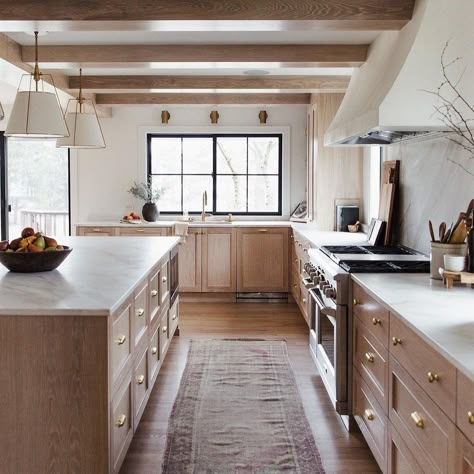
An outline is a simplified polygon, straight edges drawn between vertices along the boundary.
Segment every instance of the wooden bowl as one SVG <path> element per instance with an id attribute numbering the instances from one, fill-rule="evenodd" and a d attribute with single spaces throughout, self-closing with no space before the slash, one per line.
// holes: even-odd
<path id="1" fill-rule="evenodd" d="M 68 256 L 73 249 L 64 245 L 64 250 L 48 251 L 34 253 L 34 252 L 24 253 L 0 251 L 0 263 L 4 265 L 11 272 L 25 273 L 42 272 L 51 271 L 57 268 Z"/>

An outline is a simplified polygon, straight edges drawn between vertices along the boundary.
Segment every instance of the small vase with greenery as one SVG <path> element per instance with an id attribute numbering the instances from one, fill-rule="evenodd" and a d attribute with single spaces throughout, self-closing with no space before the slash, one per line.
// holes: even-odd
<path id="1" fill-rule="evenodd" d="M 149 222 L 157 221 L 159 217 L 159 211 L 157 205 L 157 203 L 164 193 L 164 188 L 158 188 L 153 186 L 151 179 L 148 179 L 147 183 L 143 182 L 138 183 L 134 182 L 133 186 L 129 189 L 129 193 L 138 199 L 145 201 L 145 203 L 142 209 L 142 213 L 143 219 Z"/>

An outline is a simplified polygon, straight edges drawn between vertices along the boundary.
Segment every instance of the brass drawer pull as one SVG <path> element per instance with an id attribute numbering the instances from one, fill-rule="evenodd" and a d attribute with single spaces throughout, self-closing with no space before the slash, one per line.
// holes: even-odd
<path id="1" fill-rule="evenodd" d="M 429 383 L 438 382 L 439 380 L 439 375 L 435 373 L 432 372 L 428 372 L 427 375 Z"/>
<path id="2" fill-rule="evenodd" d="M 259 232 L 264 233 L 268 232 L 268 229 L 259 229 Z"/>
<path id="3" fill-rule="evenodd" d="M 162 279 L 162 282 L 165 283 L 167 282 L 167 278 L 165 275 Z"/>
<path id="4" fill-rule="evenodd" d="M 164 326 L 162 330 L 163 333 L 166 333 L 167 331 L 167 326 Z"/>
<path id="5" fill-rule="evenodd" d="M 144 315 L 145 311 L 143 308 L 139 308 L 136 312 L 137 317 L 140 317 Z"/>
<path id="6" fill-rule="evenodd" d="M 474 412 L 470 411 L 468 411 L 467 416 L 468 414 L 468 419 L 469 423 L 474 425 Z"/>
<path id="7" fill-rule="evenodd" d="M 92 232 L 102 232 L 102 229 L 98 228 L 94 228 L 93 227 Z"/>
<path id="8" fill-rule="evenodd" d="M 397 338 L 398 337 L 393 337 L 392 340 L 394 346 L 396 346 L 400 344 L 401 346 L 402 342 L 401 339 Z"/>
<path id="9" fill-rule="evenodd" d="M 307 302 L 306 298 L 303 298 L 302 301 L 303 304 L 306 304 L 306 300 Z"/>
<path id="10" fill-rule="evenodd" d="M 156 297 L 158 295 L 158 291 L 156 290 L 152 290 L 151 292 L 151 296 L 154 297 Z"/>
<path id="11" fill-rule="evenodd" d="M 141 375 L 137 377 L 137 384 L 140 385 L 144 383 L 145 377 L 144 375 Z"/>
<path id="12" fill-rule="evenodd" d="M 116 424 L 119 428 L 120 427 L 124 426 L 127 419 L 127 416 L 124 414 L 122 414 L 116 422 Z"/>
<path id="13" fill-rule="evenodd" d="M 124 335 L 122 335 L 118 337 L 115 342 L 118 344 L 116 345 L 122 345 L 124 344 L 126 340 L 126 336 Z"/>
<path id="14" fill-rule="evenodd" d="M 152 355 L 156 355 L 158 351 L 158 348 L 156 347 L 152 347 L 151 350 Z"/>
<path id="15" fill-rule="evenodd" d="M 293 288 L 297 288 L 297 284 L 295 284 L 294 283 Z"/>
<path id="16" fill-rule="evenodd" d="M 177 314 L 174 314 L 172 318 L 173 321 L 177 319 Z"/>
<path id="17" fill-rule="evenodd" d="M 375 418 L 374 414 L 370 409 L 366 409 L 364 412 L 365 415 L 369 421 L 373 421 Z"/>
<path id="18" fill-rule="evenodd" d="M 135 229 L 135 232 L 139 233 L 143 233 L 146 231 L 143 229 Z"/>
<path id="19" fill-rule="evenodd" d="M 424 427 L 424 422 L 420 415 L 415 411 L 416 412 L 411 413 L 411 417 L 415 423 L 416 427 L 423 429 Z"/>
<path id="20" fill-rule="evenodd" d="M 296 257 L 295 262 L 296 263 L 298 263 L 298 259 Z"/>
<path id="21" fill-rule="evenodd" d="M 374 354 L 368 352 L 364 354 L 366 355 L 365 356 L 368 362 L 370 363 L 374 363 L 375 359 Z"/>
<path id="22" fill-rule="evenodd" d="M 374 326 L 381 325 L 381 320 L 374 317 L 372 320 L 372 322 Z"/>
<path id="23" fill-rule="evenodd" d="M 355 306 L 360 305 L 360 302 L 356 299 L 354 297 L 353 301 L 353 305 Z"/>

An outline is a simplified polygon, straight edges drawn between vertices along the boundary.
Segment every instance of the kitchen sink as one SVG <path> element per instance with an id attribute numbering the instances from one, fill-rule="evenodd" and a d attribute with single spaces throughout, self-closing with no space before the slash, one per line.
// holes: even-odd
<path id="1" fill-rule="evenodd" d="M 234 223 L 226 220 L 204 220 L 206 221 L 199 220 L 195 220 L 191 222 L 190 221 L 190 225 L 197 225 L 204 226 L 202 225 L 209 226 L 221 226 L 226 225 L 230 226 Z"/>

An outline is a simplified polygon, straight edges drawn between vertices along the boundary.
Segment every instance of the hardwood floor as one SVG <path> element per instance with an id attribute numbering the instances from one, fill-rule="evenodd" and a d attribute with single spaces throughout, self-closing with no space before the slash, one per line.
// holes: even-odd
<path id="1" fill-rule="evenodd" d="M 189 340 L 200 338 L 250 337 L 269 338 L 284 338 L 287 342 L 290 360 L 296 379 L 307 417 L 309 421 L 327 473 L 376 473 L 380 472 L 376 463 L 361 434 L 348 433 L 333 408 L 309 353 L 308 344 L 308 328 L 296 305 L 292 304 L 223 303 L 181 303 L 180 308 L 180 336 L 174 338 L 137 431 L 130 447 L 120 474 L 159 474 L 166 441 L 167 422 L 179 387 L 181 375 L 186 362 Z"/>

